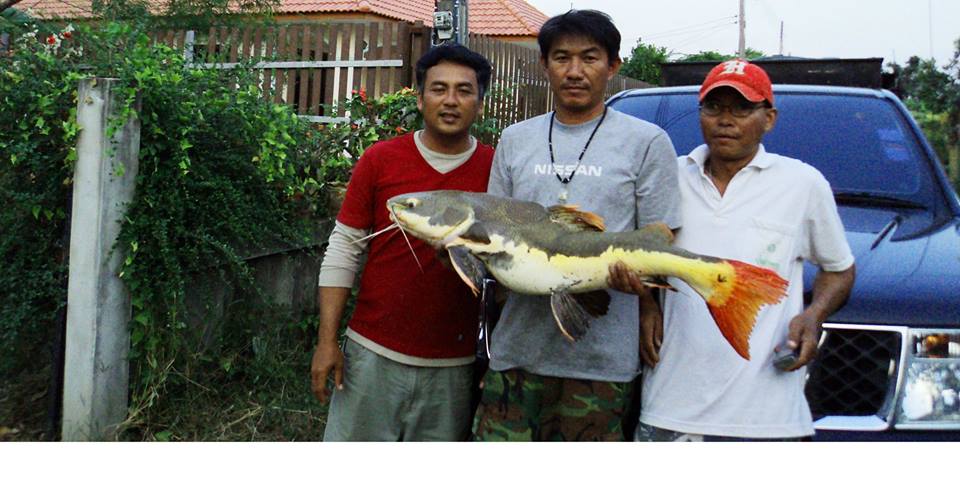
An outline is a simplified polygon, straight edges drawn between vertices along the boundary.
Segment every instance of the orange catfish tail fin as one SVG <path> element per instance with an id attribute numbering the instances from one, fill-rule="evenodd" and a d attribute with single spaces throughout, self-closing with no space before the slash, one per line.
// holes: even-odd
<path id="1" fill-rule="evenodd" d="M 745 359 L 749 361 L 749 337 L 753 330 L 758 312 L 763 305 L 776 304 L 785 297 L 788 282 L 772 270 L 733 260 L 726 260 L 734 272 L 731 279 L 719 274 L 714 281 L 714 294 L 707 301 L 709 311 L 723 335 L 737 353 Z"/>

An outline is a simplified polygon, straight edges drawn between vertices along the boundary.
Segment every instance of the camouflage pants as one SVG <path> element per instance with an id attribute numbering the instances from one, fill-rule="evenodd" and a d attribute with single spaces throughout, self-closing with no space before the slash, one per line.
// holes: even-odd
<path id="1" fill-rule="evenodd" d="M 502 372 L 489 370 L 484 377 L 484 386 L 474 425 L 475 439 L 481 441 L 622 441 L 624 437 L 621 426 L 622 417 L 629 401 L 631 384 L 542 376 L 515 369 Z"/>

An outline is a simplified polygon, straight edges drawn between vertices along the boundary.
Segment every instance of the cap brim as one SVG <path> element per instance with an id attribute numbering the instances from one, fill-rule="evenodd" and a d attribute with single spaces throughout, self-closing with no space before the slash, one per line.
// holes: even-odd
<path id="1" fill-rule="evenodd" d="M 767 99 L 751 88 L 740 82 L 729 80 L 722 80 L 712 84 L 712 85 L 700 92 L 699 99 L 701 101 L 712 91 L 720 87 L 731 87 L 738 91 L 744 98 L 751 102 L 760 102 Z"/>

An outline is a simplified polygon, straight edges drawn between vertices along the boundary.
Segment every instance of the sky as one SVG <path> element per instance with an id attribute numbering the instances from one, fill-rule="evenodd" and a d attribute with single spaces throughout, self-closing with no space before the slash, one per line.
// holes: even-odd
<path id="1" fill-rule="evenodd" d="M 745 0 L 746 45 L 770 55 L 779 53 L 780 25 L 783 21 L 783 54 L 804 57 L 833 57 L 850 58 L 883 57 L 885 64 L 893 61 L 903 64 L 911 56 L 934 57 L 941 66 L 948 63 L 953 56 L 955 39 L 960 38 L 960 0 Z M 692 54 L 705 50 L 715 50 L 728 54 L 735 54 L 738 43 L 737 17 L 739 0 L 603 0 L 581 1 L 559 0 L 526 0 L 550 17 L 573 8 L 602 10 L 611 16 L 623 38 L 621 55 L 625 57 L 638 40 L 664 47 L 678 55 Z"/>

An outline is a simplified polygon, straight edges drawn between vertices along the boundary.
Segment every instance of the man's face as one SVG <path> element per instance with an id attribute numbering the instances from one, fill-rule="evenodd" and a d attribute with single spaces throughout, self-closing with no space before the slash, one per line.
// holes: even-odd
<path id="1" fill-rule="evenodd" d="M 595 41 L 589 38 L 576 36 L 559 37 L 552 46 L 546 58 L 541 58 L 541 63 L 544 67 L 552 90 L 556 97 L 558 109 L 576 113 L 587 112 L 599 106 L 603 101 L 607 83 L 618 71 L 621 63 L 619 58 L 611 62 L 604 48 Z"/>
<path id="2" fill-rule="evenodd" d="M 447 137 L 458 137 L 468 134 L 469 129 L 482 108 L 476 72 L 472 68 L 456 63 L 443 61 L 427 70 L 424 80 L 423 88 L 418 96 L 417 105 L 424 118 L 425 129 L 436 135 Z"/>
<path id="3" fill-rule="evenodd" d="M 703 99 L 702 108 L 719 108 L 719 115 L 711 116 L 701 110 L 700 117 L 701 128 L 704 139 L 710 150 L 710 157 L 724 161 L 741 161 L 748 162 L 756 154 L 764 134 L 773 128 L 777 115 L 776 109 L 761 106 L 761 104 L 748 101 L 737 91 L 731 87 L 723 86 L 712 91 Z M 743 113 L 753 107 L 745 117 L 736 117 L 732 111 L 739 108 Z"/>

